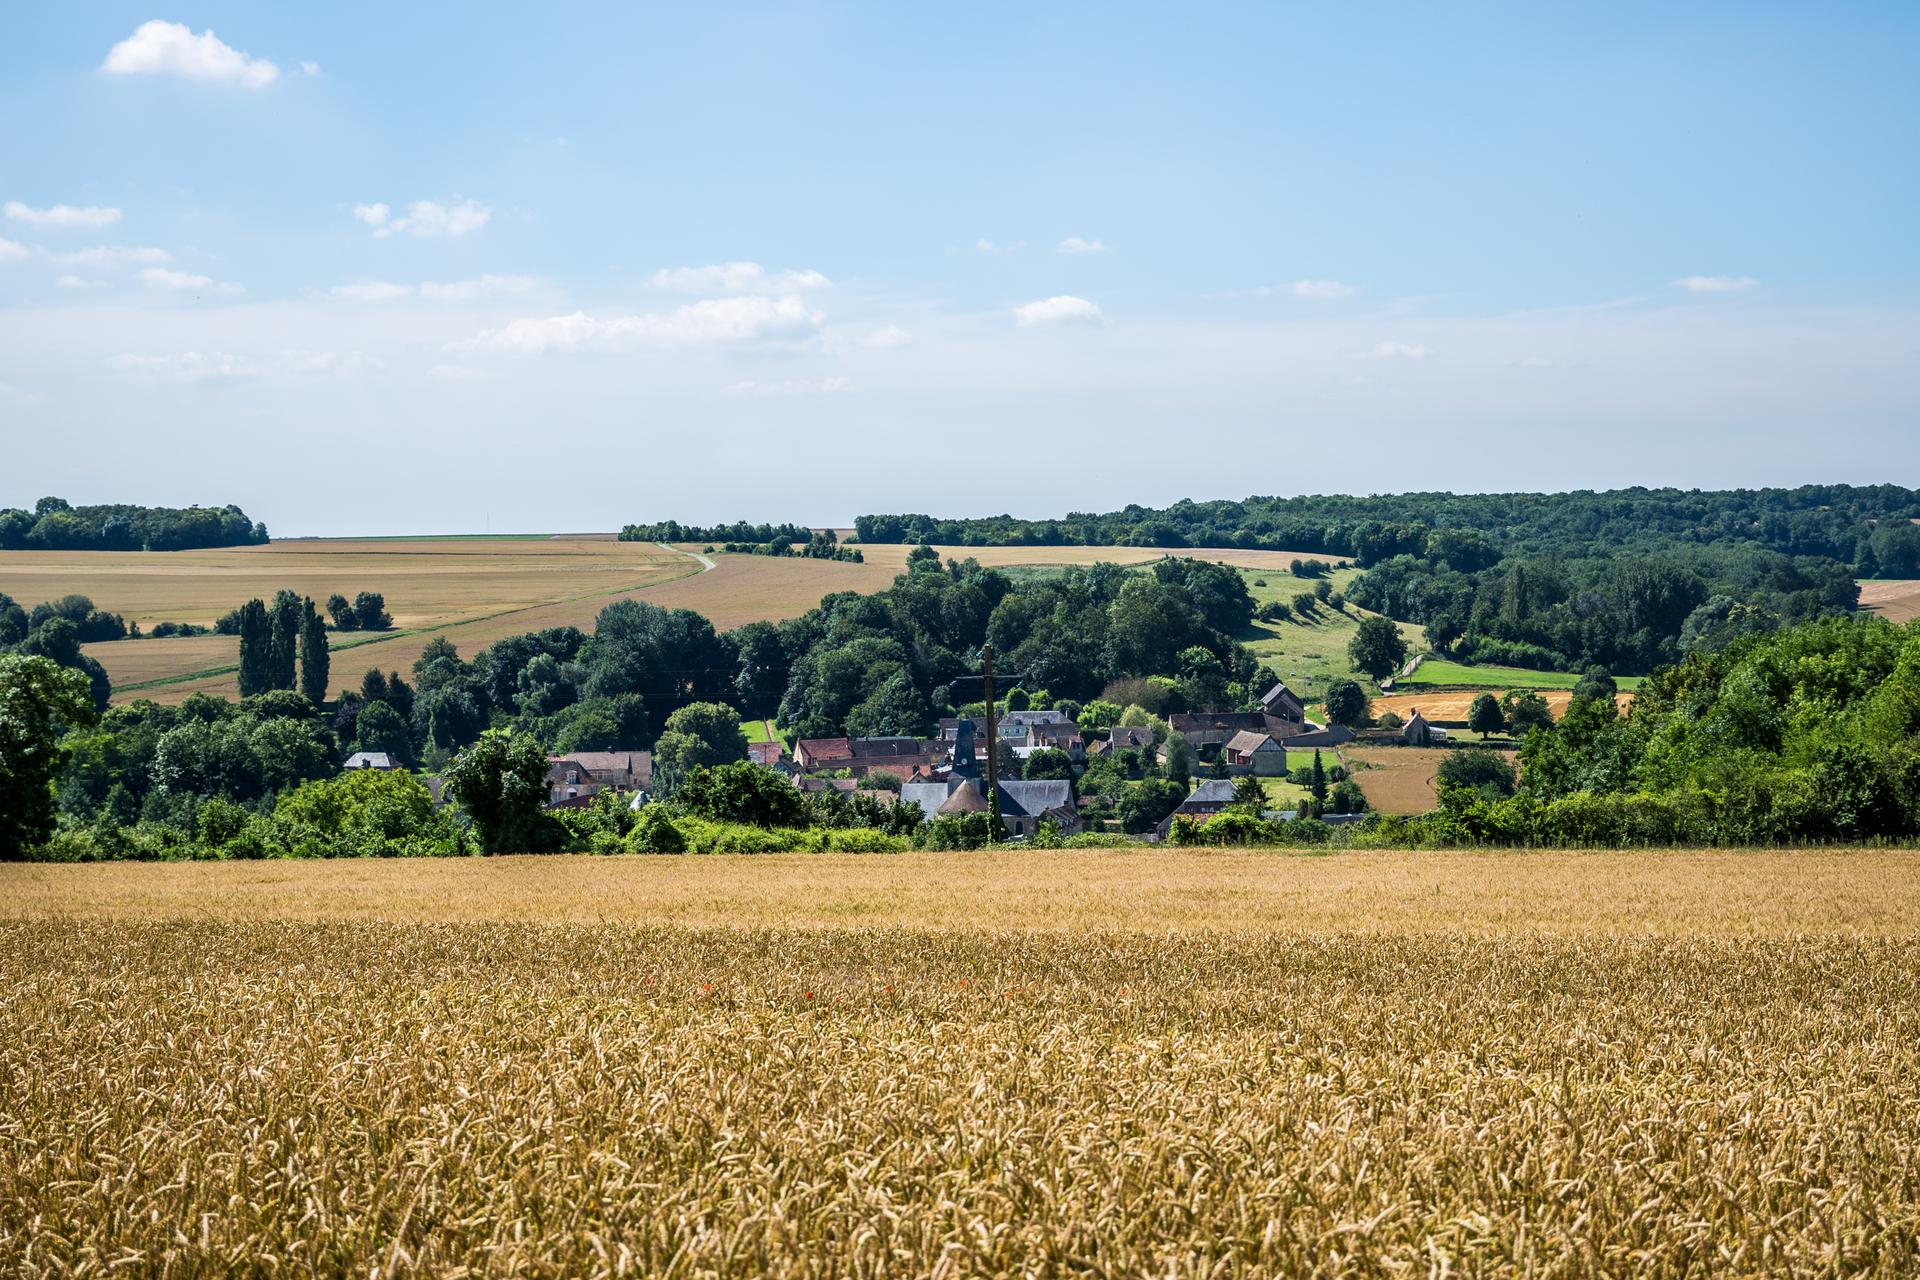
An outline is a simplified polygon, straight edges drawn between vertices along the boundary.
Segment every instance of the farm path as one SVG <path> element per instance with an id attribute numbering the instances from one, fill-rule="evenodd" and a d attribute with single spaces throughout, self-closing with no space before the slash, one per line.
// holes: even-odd
<path id="1" fill-rule="evenodd" d="M 713 571 L 717 566 L 716 562 L 704 554 L 681 550 L 665 542 L 655 544 L 665 550 L 689 557 L 700 563 L 703 567 L 701 572 Z"/>

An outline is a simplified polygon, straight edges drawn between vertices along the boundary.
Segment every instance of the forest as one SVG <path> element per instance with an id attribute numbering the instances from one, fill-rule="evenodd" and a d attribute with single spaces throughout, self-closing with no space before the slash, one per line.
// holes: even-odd
<path id="1" fill-rule="evenodd" d="M 59 497 L 40 498 L 32 511 L 14 508 L 0 509 L 0 550 L 42 550 L 167 551 L 264 544 L 270 539 L 265 525 L 252 521 L 238 506 L 171 508 L 117 504 L 74 506 Z"/>

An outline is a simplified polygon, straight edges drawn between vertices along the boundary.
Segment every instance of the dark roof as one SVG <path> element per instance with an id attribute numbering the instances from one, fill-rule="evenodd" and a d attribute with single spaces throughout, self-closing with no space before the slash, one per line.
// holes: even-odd
<path id="1" fill-rule="evenodd" d="M 1182 805 L 1215 804 L 1232 804 L 1234 796 L 1234 782 L 1228 779 L 1211 779 L 1199 783 Z"/>
<path id="2" fill-rule="evenodd" d="M 1003 816 L 1021 813 L 1038 818 L 1051 809 L 1070 809 L 1074 807 L 1071 782 L 1061 779 L 1001 782 Z M 1015 807 L 1009 807 L 1010 800 Z"/>
<path id="3" fill-rule="evenodd" d="M 592 775 L 626 775 L 643 784 L 651 781 L 652 767 L 651 752 L 639 751 L 606 752 L 602 751 L 584 751 L 549 758 L 552 763 L 572 763 Z"/>
<path id="4" fill-rule="evenodd" d="M 1153 730 L 1147 726 L 1117 726 L 1111 730 L 1111 744 L 1114 749 L 1138 749 L 1152 744 Z"/>
<path id="5" fill-rule="evenodd" d="M 904 736 L 886 736 L 882 737 L 853 738 L 849 740 L 850 753 L 855 758 L 893 757 L 945 752 L 945 747 L 941 744 L 929 745 L 914 737 Z"/>
<path id="6" fill-rule="evenodd" d="M 1027 711 L 1008 711 L 998 717 L 999 722 L 1032 725 L 1064 725 L 1074 723 L 1066 713 L 1055 710 L 1029 710 Z"/>
<path id="7" fill-rule="evenodd" d="M 1272 744 L 1273 740 L 1270 735 L 1262 731 L 1249 729 L 1238 732 L 1225 745 L 1227 750 L 1243 754 L 1249 754 L 1260 748 L 1262 744 Z"/>
<path id="8" fill-rule="evenodd" d="M 1169 717 L 1169 726 L 1174 732 L 1187 733 L 1214 731 L 1267 730 L 1267 716 L 1264 711 L 1222 712 L 1176 713 Z"/>

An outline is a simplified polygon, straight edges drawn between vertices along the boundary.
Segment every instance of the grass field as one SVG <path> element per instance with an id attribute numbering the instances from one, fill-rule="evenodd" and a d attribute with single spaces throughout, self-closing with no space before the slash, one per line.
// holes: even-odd
<path id="1" fill-rule="evenodd" d="M 1906 853 L 1285 855 L 1159 851 L 863 857 L 460 859 L 434 862 L 0 866 L 0 1265 L 7 1273 L 709 1275 L 1911 1275 L 1920 1265 L 1920 869 Z"/>
<path id="2" fill-rule="evenodd" d="M 1395 689 L 1470 687 L 1475 689 L 1514 690 L 1572 690 L 1582 677 L 1576 673 L 1548 672 L 1516 667 L 1489 665 L 1469 665 L 1443 659 L 1429 658 L 1421 663 L 1412 676 L 1396 681 Z M 1638 676 L 1615 676 L 1615 683 L 1620 690 L 1637 690 L 1644 679 Z"/>
<path id="3" fill-rule="evenodd" d="M 1342 612 L 1321 604 L 1312 615 L 1295 614 L 1290 620 L 1274 623 L 1256 622 L 1239 636 L 1249 650 L 1310 704 L 1316 702 L 1331 679 L 1354 678 L 1371 687 L 1364 674 L 1354 671 L 1346 650 L 1361 620 L 1372 615 L 1350 603 Z M 1257 606 L 1276 599 L 1290 604 L 1297 594 L 1312 591 L 1316 580 L 1294 577 L 1284 568 L 1242 571 Z M 1343 567 L 1327 576 L 1333 590 L 1343 594 L 1360 570 Z M 1417 652 L 1424 644 L 1419 628 L 1410 624 L 1399 624 L 1411 652 Z"/>
<path id="4" fill-rule="evenodd" d="M 363 589 L 384 594 L 397 630 L 380 635 L 337 633 L 331 677 L 335 691 L 356 687 L 369 667 L 407 672 L 431 638 L 444 636 L 468 656 L 503 636 L 567 624 L 590 629 L 599 611 L 616 598 L 632 598 L 699 611 L 723 631 L 755 620 L 797 617 L 834 591 L 878 592 L 904 567 L 908 546 L 870 547 L 864 564 L 744 555 L 714 555 L 714 569 L 702 573 L 696 543 L 672 550 L 650 543 L 619 543 L 609 535 L 499 535 L 290 540 L 252 547 L 169 553 L 0 552 L 0 590 L 27 605 L 75 592 L 146 627 L 163 620 L 208 624 L 245 600 L 286 587 L 321 601 L 336 591 L 350 598 Z M 228 636 L 91 644 L 114 684 L 116 702 L 145 697 L 171 703 L 198 691 L 236 697 L 237 642 Z M 986 564 L 1018 568 L 1111 561 L 1145 565 L 1167 553 L 1152 548 L 1011 548 L 940 548 L 943 555 L 974 556 Z M 1296 553 L 1226 550 L 1189 553 L 1238 565 L 1283 568 Z"/>

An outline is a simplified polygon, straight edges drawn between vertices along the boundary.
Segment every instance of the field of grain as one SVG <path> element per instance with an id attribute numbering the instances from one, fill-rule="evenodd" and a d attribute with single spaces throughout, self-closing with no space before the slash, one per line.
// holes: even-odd
<path id="1" fill-rule="evenodd" d="M 516 859 L 364 864 L 0 867 L 0 1264 L 6 1273 L 700 1275 L 1909 1275 L 1920 1259 L 1920 869 L 1910 853 L 1294 856 L 1163 852 L 855 857 Z"/>
<path id="2" fill-rule="evenodd" d="M 1861 607 L 1897 623 L 1905 623 L 1920 617 L 1920 580 L 1864 580 L 1859 583 L 1859 602 Z"/>

